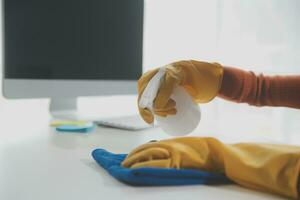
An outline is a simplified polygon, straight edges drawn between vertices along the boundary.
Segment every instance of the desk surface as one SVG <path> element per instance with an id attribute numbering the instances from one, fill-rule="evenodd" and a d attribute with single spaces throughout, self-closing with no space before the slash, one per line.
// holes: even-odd
<path id="1" fill-rule="evenodd" d="M 133 132 L 109 128 L 100 127 L 90 134 L 65 134 L 59 133 L 49 126 L 50 117 L 47 112 L 47 102 L 43 100 L 20 100 L 8 101 L 4 100 L 0 106 L 1 112 L 0 117 L 2 129 L 0 135 L 0 199 L 11 200 L 54 200 L 67 199 L 78 200 L 87 199 L 91 200 L 108 199 L 171 199 L 256 199 L 280 199 L 280 197 L 254 191 L 234 185 L 220 186 L 205 186 L 201 185 L 195 186 L 171 187 L 132 187 L 119 182 L 110 176 L 94 162 L 91 156 L 91 150 L 100 147 L 116 153 L 126 153 L 141 144 L 154 139 L 160 139 L 169 137 L 161 132 L 159 128 Z M 247 126 L 237 128 L 236 123 L 229 125 L 227 121 L 219 122 L 226 118 L 231 121 L 238 120 L 244 116 L 234 117 L 222 116 L 216 108 L 221 105 L 214 105 L 210 107 L 202 107 L 203 117 L 200 128 L 193 133 L 193 135 L 204 136 L 214 136 L 226 142 L 231 142 L 259 140 L 267 140 L 275 142 L 294 143 L 296 137 L 290 129 L 275 124 L 285 133 L 283 137 L 275 131 L 269 125 L 271 119 L 283 119 L 282 115 L 273 117 L 267 109 L 265 125 L 259 125 L 264 116 L 256 114 L 258 119 L 251 122 L 255 124 L 257 131 L 265 131 L 262 135 L 254 134 L 249 134 Z M 245 134 L 234 135 L 231 131 L 245 128 Z M 129 113 L 120 107 L 114 107 L 123 113 Z M 102 113 L 111 112 L 100 106 Z M 124 101 L 130 102 L 131 98 L 126 97 Z M 132 110 L 134 108 L 126 105 L 126 109 Z M 295 122 L 288 126 L 297 126 Z M 239 111 L 233 110 L 229 115 Z M 288 115 L 295 115 L 294 111 Z M 112 98 L 106 101 L 112 102 Z M 212 111 L 216 114 L 211 116 Z"/>

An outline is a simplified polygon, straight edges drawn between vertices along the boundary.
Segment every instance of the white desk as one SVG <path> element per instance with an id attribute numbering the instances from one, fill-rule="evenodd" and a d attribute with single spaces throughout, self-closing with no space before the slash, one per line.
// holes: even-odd
<path id="1" fill-rule="evenodd" d="M 90 154 L 92 150 L 98 147 L 117 153 L 126 153 L 141 144 L 153 139 L 168 138 L 158 129 L 150 129 L 136 132 L 100 127 L 90 134 L 66 134 L 58 133 L 49 126 L 49 116 L 47 112 L 47 100 L 19 100 L 11 101 L 1 100 L 0 111 L 1 128 L 0 137 L 0 200 L 64 200 L 68 199 L 77 200 L 122 199 L 134 200 L 147 199 L 151 200 L 156 199 L 223 199 L 280 199 L 280 197 L 250 190 L 235 185 L 219 186 L 206 186 L 202 185 L 178 187 L 132 187 L 119 182 L 110 176 L 100 167 L 95 163 Z M 219 107 L 224 102 L 217 102 L 210 107 L 206 106 L 202 108 L 203 116 L 201 125 L 194 135 L 204 136 L 205 134 L 217 137 L 227 142 L 248 141 L 253 139 L 253 135 L 248 134 L 250 125 L 245 127 L 245 134 L 241 137 L 235 137 L 231 131 L 242 129 L 233 122 L 231 126 L 229 121 L 241 120 L 238 124 L 242 124 L 243 116 L 231 117 L 218 113 Z M 286 142 L 288 143 L 294 141 L 293 131 L 287 132 L 289 136 L 272 135 L 269 126 L 270 120 L 263 126 L 259 126 L 263 116 L 257 114 L 258 119 L 252 123 L 257 125 L 257 130 L 265 130 L 263 139 Z M 135 98 L 127 96 L 124 100 L 128 106 L 116 106 L 115 110 L 125 113 L 130 110 L 134 110 L 134 106 L 129 103 Z M 106 105 L 98 108 L 106 115 L 112 110 L 105 110 Z M 233 116 L 235 112 L 239 112 L 241 108 L 234 108 L 229 115 Z M 274 115 L 270 116 L 270 111 L 265 111 L 268 119 L 274 119 Z M 108 99 L 102 101 L 114 103 L 114 98 Z M 88 101 L 94 103 L 101 100 L 94 99 Z M 288 115 L 295 115 L 294 110 Z M 296 126 L 296 122 L 289 125 Z M 225 118 L 229 120 L 220 122 Z M 218 132 L 215 136 L 213 132 Z"/>

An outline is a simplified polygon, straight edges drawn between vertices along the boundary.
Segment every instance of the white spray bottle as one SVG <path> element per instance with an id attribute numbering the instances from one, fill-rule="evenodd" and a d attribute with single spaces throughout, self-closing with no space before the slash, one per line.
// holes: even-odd
<path id="1" fill-rule="evenodd" d="M 153 114 L 158 124 L 163 130 L 165 132 L 170 135 L 177 136 L 181 136 L 186 135 L 190 133 L 198 126 L 201 116 L 200 108 L 193 100 L 191 96 L 180 86 L 174 89 L 173 93 L 171 97 L 176 103 L 176 107 L 177 111 L 176 115 L 169 115 L 166 117 L 161 117 L 154 114 L 153 111 L 153 102 L 156 96 L 158 91 L 161 84 L 162 79 L 166 72 L 166 67 L 162 67 L 157 73 L 149 82 L 142 95 L 139 102 L 139 106 L 142 108 L 148 108 Z"/>

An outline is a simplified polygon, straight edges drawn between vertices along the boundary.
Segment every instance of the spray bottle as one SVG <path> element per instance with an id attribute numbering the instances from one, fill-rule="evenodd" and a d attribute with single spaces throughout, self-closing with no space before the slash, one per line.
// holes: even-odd
<path id="1" fill-rule="evenodd" d="M 153 109 L 153 102 L 156 96 L 160 86 L 163 78 L 166 72 L 166 67 L 162 67 L 157 73 L 149 82 L 142 95 L 139 102 L 139 106 L 142 108 L 147 108 L 153 113 L 158 125 L 163 129 L 163 131 L 170 135 L 177 136 L 181 136 L 186 135 L 190 133 L 198 126 L 201 116 L 200 108 L 193 100 L 191 96 L 185 91 L 183 87 L 179 86 L 175 88 L 171 97 L 176 103 L 177 114 L 173 115 L 169 115 L 166 117 L 161 117 L 154 114 Z"/>

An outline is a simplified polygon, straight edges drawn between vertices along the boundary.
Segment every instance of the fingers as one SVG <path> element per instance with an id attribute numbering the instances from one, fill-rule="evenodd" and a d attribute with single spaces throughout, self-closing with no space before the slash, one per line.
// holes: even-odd
<path id="1" fill-rule="evenodd" d="M 139 107 L 139 112 L 145 122 L 149 124 L 152 124 L 154 120 L 154 117 L 151 111 L 146 108 L 143 108 L 145 109 Z"/>
<path id="2" fill-rule="evenodd" d="M 157 72 L 160 69 L 156 68 L 158 69 L 151 70 L 143 74 L 141 78 L 138 81 L 138 103 L 139 101 L 139 100 L 148 83 Z M 139 112 L 145 122 L 149 124 L 152 124 L 154 120 L 154 117 L 151 111 L 146 108 L 140 108 L 138 105 Z"/>
<path id="3" fill-rule="evenodd" d="M 157 109 L 162 109 L 166 107 L 169 101 L 174 89 L 179 83 L 180 81 L 176 74 L 170 71 L 169 70 L 166 74 L 164 79 L 161 85 L 154 102 L 154 108 Z"/>
<path id="4" fill-rule="evenodd" d="M 176 104 L 176 103 L 173 99 L 169 99 L 166 105 L 162 108 L 155 108 L 154 110 L 159 112 L 160 111 L 165 111 L 170 110 L 175 108 Z"/>
<path id="5" fill-rule="evenodd" d="M 157 72 L 158 72 L 159 68 L 155 68 L 157 69 L 150 70 L 143 74 L 138 81 L 138 93 L 140 97 L 141 95 L 149 82 Z"/>
<path id="6" fill-rule="evenodd" d="M 174 107 L 173 109 L 161 111 L 155 111 L 155 114 L 162 117 L 167 117 L 169 115 L 174 115 L 178 112 L 177 111 Z"/>
<path id="7" fill-rule="evenodd" d="M 153 167 L 158 168 L 171 168 L 171 159 L 164 159 L 160 160 L 154 160 L 143 162 L 133 164 L 130 168 L 139 168 L 150 167 L 155 168 Z"/>
<path id="8" fill-rule="evenodd" d="M 171 66 L 167 69 L 167 72 L 162 83 L 155 99 L 154 102 L 153 110 L 155 114 L 161 116 L 161 117 L 165 117 L 168 115 L 175 115 L 177 112 L 176 107 L 175 109 L 176 104 L 174 100 L 170 99 L 170 97 L 173 93 L 173 89 L 179 84 L 180 80 L 180 79 L 177 75 L 179 72 Z M 139 79 L 138 84 L 138 94 L 139 92 L 138 102 L 148 83 L 158 71 L 159 69 L 158 67 L 157 69 L 151 70 L 147 72 Z M 139 111 L 144 121 L 150 124 L 154 122 L 154 117 L 150 110 L 146 108 L 140 108 L 139 106 Z"/>
<path id="9" fill-rule="evenodd" d="M 176 103 L 173 99 L 169 99 L 169 100 L 167 104 L 164 108 L 156 109 L 154 109 L 154 113 L 159 116 L 164 117 L 168 116 L 169 115 L 174 115 L 178 112 L 177 111 L 175 107 L 176 107 Z M 143 120 L 149 124 L 153 123 L 154 119 L 154 117 L 151 111 L 146 108 L 144 109 L 139 107 L 139 111 L 141 116 L 142 116 Z"/>
<path id="10" fill-rule="evenodd" d="M 174 107 L 176 107 L 176 103 L 173 99 L 169 99 L 169 100 L 165 107 L 163 108 L 158 109 L 154 109 L 154 113 L 159 116 L 164 117 L 166 117 L 168 115 L 175 115 L 177 112 L 176 108 Z"/>
<path id="11" fill-rule="evenodd" d="M 169 159 L 170 155 L 168 151 L 166 149 L 158 147 L 151 147 L 153 148 L 144 149 L 144 150 L 129 154 L 123 162 L 121 166 L 129 168 L 135 165 L 135 166 L 139 166 L 138 162 L 139 163 L 143 163 L 156 160 L 160 160 Z"/>

